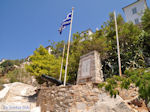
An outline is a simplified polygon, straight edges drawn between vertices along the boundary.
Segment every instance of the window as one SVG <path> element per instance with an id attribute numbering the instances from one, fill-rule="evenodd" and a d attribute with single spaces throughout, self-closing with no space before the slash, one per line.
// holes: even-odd
<path id="1" fill-rule="evenodd" d="M 137 17 L 135 20 L 135 24 L 139 24 L 139 19 Z"/>
<path id="2" fill-rule="evenodd" d="M 136 14 L 137 12 L 137 8 L 136 7 L 132 9 L 132 14 Z"/>

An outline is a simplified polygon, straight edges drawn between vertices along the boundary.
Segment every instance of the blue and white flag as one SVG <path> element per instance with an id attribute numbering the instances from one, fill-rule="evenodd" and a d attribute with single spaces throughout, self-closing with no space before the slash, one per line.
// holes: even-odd
<path id="1" fill-rule="evenodd" d="M 61 34 L 63 29 L 67 26 L 71 24 L 72 14 L 72 13 L 71 11 L 63 21 L 61 25 L 61 26 L 58 31 L 59 31 L 60 35 Z"/>

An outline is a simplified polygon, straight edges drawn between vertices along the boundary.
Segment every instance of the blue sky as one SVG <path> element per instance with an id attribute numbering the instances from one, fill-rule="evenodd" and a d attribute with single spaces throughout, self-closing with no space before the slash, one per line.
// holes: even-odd
<path id="1" fill-rule="evenodd" d="M 115 9 L 117 14 L 120 13 L 124 18 L 124 14 L 122 10 L 123 7 L 131 3 L 137 1 L 135 0 L 0 0 L 0 59 L 4 58 L 7 59 L 18 59 L 25 58 L 33 53 L 33 51 L 41 45 L 46 46 L 50 45 L 49 44 L 48 40 L 55 41 L 59 41 L 63 40 L 67 41 L 69 28 L 64 29 L 62 35 L 59 35 L 58 30 L 63 19 L 64 19 L 68 12 L 70 12 L 73 6 L 75 7 L 74 12 L 73 26 L 72 33 L 81 32 L 90 28 L 95 32 L 96 28 L 100 28 L 103 23 L 108 20 L 109 14 L 109 13 L 114 11 Z M 147 3 L 149 7 L 150 1 L 148 0 L 147 0 Z"/>

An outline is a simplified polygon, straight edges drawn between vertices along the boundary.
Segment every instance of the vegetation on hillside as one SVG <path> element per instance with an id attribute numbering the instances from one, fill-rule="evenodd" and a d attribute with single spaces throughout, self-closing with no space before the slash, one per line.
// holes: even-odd
<path id="1" fill-rule="evenodd" d="M 71 43 L 70 50 L 69 58 L 68 73 L 68 82 L 71 83 L 75 83 L 77 75 L 80 57 L 82 55 L 91 51 L 96 50 L 101 54 L 101 58 L 103 67 L 103 71 L 105 75 L 105 79 L 113 76 L 114 75 L 118 75 L 118 61 L 117 54 L 116 37 L 114 20 L 113 13 L 111 13 L 109 17 L 109 20 L 105 22 L 104 23 L 101 27 L 101 29 L 97 31 L 92 35 L 88 36 L 87 36 L 85 32 L 83 37 L 80 33 L 73 34 L 73 39 Z M 126 69 L 133 68 L 142 68 L 147 67 L 149 66 L 145 60 L 149 55 L 149 41 L 150 43 L 149 36 L 149 30 L 147 30 L 149 26 L 146 23 L 146 27 L 144 23 L 149 22 L 150 19 L 146 19 L 144 18 L 149 18 L 149 10 L 146 10 L 143 17 L 142 18 L 142 28 L 137 25 L 135 25 L 132 23 L 126 23 L 120 14 L 117 17 L 120 46 L 121 61 L 122 65 L 122 70 L 123 74 Z M 64 40 L 60 42 L 52 42 L 50 46 L 51 46 L 52 50 L 53 50 L 51 55 L 41 46 L 35 51 L 33 56 L 30 57 L 31 64 L 27 67 L 27 70 L 33 75 L 40 76 L 41 74 L 45 74 L 58 78 L 59 76 L 60 67 L 63 48 L 64 44 Z M 64 72 L 65 64 L 65 60 L 64 63 L 63 70 Z M 65 57 L 66 59 L 66 55 L 65 53 Z M 67 43 L 66 46 L 67 48 Z"/>
<path id="2" fill-rule="evenodd" d="M 139 32 L 137 36 L 137 37 L 133 35 L 138 32 L 133 32 L 134 34 L 130 34 L 134 37 L 132 38 L 136 38 L 134 43 L 129 46 L 132 52 L 129 52 L 123 53 L 125 54 L 127 53 L 126 57 L 129 61 L 130 60 L 132 59 L 131 63 L 128 64 L 130 65 L 125 67 L 127 67 L 124 72 L 124 77 L 115 76 L 115 75 L 112 77 L 107 79 L 106 82 L 99 84 L 100 89 L 101 88 L 104 87 L 110 94 L 112 96 L 116 97 L 117 94 L 119 94 L 118 88 L 123 88 L 128 89 L 131 83 L 136 85 L 137 88 L 138 86 L 139 97 L 141 97 L 145 102 L 147 105 L 150 101 L 150 70 L 149 66 L 150 66 L 146 60 L 150 55 L 150 49 L 149 51 L 150 45 L 150 10 L 148 9 L 147 9 L 144 14 L 142 18 L 142 29 L 139 29 Z M 127 48 L 128 51 L 128 46 L 123 49 Z M 125 64 L 123 64 L 124 68 L 125 66 Z M 129 53 L 131 54 L 129 55 L 128 53 Z M 131 55 L 131 57 L 127 57 L 130 56 Z M 125 58 L 121 59 L 124 60 L 124 59 Z M 130 29 L 131 30 L 134 28 Z M 123 35 L 125 34 L 124 32 Z M 134 66 L 131 65 L 133 64 Z M 126 24 L 128 24 L 127 22 Z M 128 62 L 127 60 L 126 62 Z M 133 46 L 135 47 L 132 47 Z M 122 47 L 121 48 L 122 50 Z"/>
<path id="3" fill-rule="evenodd" d="M 121 77 L 113 75 L 115 76 L 112 77 L 107 79 L 106 82 L 101 83 L 97 86 L 100 88 L 104 87 L 106 91 L 107 91 L 111 94 L 110 95 L 115 97 L 119 94 L 119 90 L 118 90 L 119 88 L 124 89 L 129 89 L 130 85 L 131 84 L 135 84 L 136 88 L 137 86 L 138 88 L 139 97 L 143 99 L 147 105 L 150 101 L 150 68 L 144 69 L 145 68 L 140 68 L 136 69 L 130 68 L 130 69 L 125 71 L 125 77 Z"/>
<path id="4" fill-rule="evenodd" d="M 145 56 L 150 57 L 150 9 L 148 9 L 144 12 L 144 16 L 142 18 L 142 22 L 143 34 L 142 37 L 143 35 L 142 42 L 141 46 L 143 51 L 143 52 Z"/>
<path id="5" fill-rule="evenodd" d="M 13 71 L 15 68 L 15 66 L 20 66 L 20 64 L 24 62 L 24 59 L 20 59 L 22 60 L 7 60 L 0 64 L 0 74 L 4 75 L 8 73 L 9 71 Z"/>
<path id="6" fill-rule="evenodd" d="M 23 61 L 24 63 L 24 59 L 20 59 L 22 60 L 7 60 L 0 64 L 0 89 L 4 88 L 3 87 L 3 84 L 17 82 L 29 83 L 28 82 L 30 83 L 31 81 L 31 77 L 29 73 L 23 68 L 24 64 L 21 68 L 21 64 L 23 64 Z"/>
<path id="7" fill-rule="evenodd" d="M 14 70 L 10 71 L 7 73 L 6 72 L 4 76 L 0 76 L 0 89 L 4 88 L 3 87 L 3 84 L 11 83 L 16 82 L 20 82 L 28 84 L 32 84 L 32 79 L 30 74 L 28 74 L 30 73 L 26 71 L 25 68 L 15 68 Z M 36 84 L 36 82 L 33 83 Z"/>
<path id="8" fill-rule="evenodd" d="M 60 70 L 61 62 L 61 58 L 57 57 L 56 58 L 53 54 L 49 54 L 47 50 L 42 46 L 39 47 L 39 48 L 35 50 L 33 55 L 29 57 L 31 58 L 30 59 L 31 63 L 28 65 L 26 65 L 26 69 L 29 73 L 30 72 L 31 75 L 35 75 L 38 80 L 39 78 L 39 83 L 40 81 L 40 77 L 42 74 L 49 75 L 58 79 L 59 78 Z M 63 70 L 63 75 L 64 73 L 64 68 Z"/>

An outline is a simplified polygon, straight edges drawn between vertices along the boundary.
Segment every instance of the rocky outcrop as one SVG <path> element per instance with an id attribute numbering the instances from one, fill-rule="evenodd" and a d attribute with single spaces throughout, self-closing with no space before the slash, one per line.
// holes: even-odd
<path id="1" fill-rule="evenodd" d="M 120 96 L 115 97 L 117 98 L 112 98 L 104 91 L 98 89 L 97 87 L 90 83 L 89 83 L 85 85 L 81 85 L 65 86 L 67 87 L 61 86 L 55 86 L 47 88 L 41 88 L 37 101 L 37 104 L 41 106 L 42 112 L 47 112 L 45 111 L 54 112 L 133 112 L 135 111 L 131 108 L 129 106 Z"/>
<path id="2" fill-rule="evenodd" d="M 7 84 L 3 85 L 6 87 L 1 91 L 0 92 L 0 111 L 6 111 L 11 112 L 9 111 L 14 111 L 18 112 L 19 111 L 23 111 L 23 110 L 25 111 L 30 110 L 32 112 L 40 112 L 40 108 L 38 107 L 36 107 L 36 97 L 34 97 L 35 92 L 36 88 L 30 85 L 24 84 L 25 83 L 16 82 L 14 83 Z"/>

